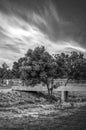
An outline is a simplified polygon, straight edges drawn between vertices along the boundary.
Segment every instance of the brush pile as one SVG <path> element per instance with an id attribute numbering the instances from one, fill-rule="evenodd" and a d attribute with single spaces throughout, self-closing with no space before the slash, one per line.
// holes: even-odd
<path id="1" fill-rule="evenodd" d="M 5 93 L 0 93 L 0 107 L 9 107 L 15 105 L 13 106 L 20 105 L 29 104 L 27 103 L 31 104 L 29 103 L 34 104 L 39 103 L 43 103 L 47 101 L 47 96 L 39 93 L 40 94 L 36 93 L 32 93 L 20 92 L 16 91 L 13 91 Z"/>

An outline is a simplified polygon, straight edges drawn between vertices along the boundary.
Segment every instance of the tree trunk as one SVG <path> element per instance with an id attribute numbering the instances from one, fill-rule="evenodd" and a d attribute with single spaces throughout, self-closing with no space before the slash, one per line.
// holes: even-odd
<path id="1" fill-rule="evenodd" d="M 54 86 L 53 87 L 54 79 L 52 77 L 50 84 L 50 89 L 51 95 L 52 97 Z"/>
<path id="2" fill-rule="evenodd" d="M 48 92 L 49 100 L 51 100 L 51 98 L 53 91 L 53 80 L 52 78 L 49 82 L 48 80 L 47 86 Z"/>
<path id="3" fill-rule="evenodd" d="M 50 91 L 49 84 L 47 84 L 47 88 L 49 97 L 50 97 Z"/>
<path id="4" fill-rule="evenodd" d="M 4 83 L 4 79 L 2 77 L 1 81 L 2 87 Z"/>
<path id="5" fill-rule="evenodd" d="M 22 85 L 25 86 L 25 82 L 26 81 L 22 80 Z"/>
<path id="6" fill-rule="evenodd" d="M 65 86 L 68 84 L 69 78 L 68 78 L 65 84 Z"/>

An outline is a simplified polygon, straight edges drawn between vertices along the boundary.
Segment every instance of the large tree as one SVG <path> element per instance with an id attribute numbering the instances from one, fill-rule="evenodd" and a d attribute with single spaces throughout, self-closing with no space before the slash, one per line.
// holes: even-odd
<path id="1" fill-rule="evenodd" d="M 53 89 L 54 78 L 56 78 L 57 65 L 54 58 L 46 51 L 44 46 L 40 46 L 42 47 L 37 47 L 33 50 L 29 49 L 26 54 L 26 59 L 23 63 L 21 69 L 21 79 L 26 82 L 28 82 L 26 83 L 33 86 L 39 83 L 41 83 L 46 84 L 49 96 L 50 94 L 51 96 Z"/>

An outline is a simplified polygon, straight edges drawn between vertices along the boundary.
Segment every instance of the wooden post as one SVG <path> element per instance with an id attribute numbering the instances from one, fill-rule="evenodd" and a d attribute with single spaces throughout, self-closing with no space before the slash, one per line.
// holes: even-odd
<path id="1" fill-rule="evenodd" d="M 64 91 L 61 91 L 61 102 L 65 102 L 65 95 Z"/>
<path id="2" fill-rule="evenodd" d="M 68 99 L 68 91 L 63 91 L 65 90 L 61 91 L 61 102 L 66 102 Z"/>

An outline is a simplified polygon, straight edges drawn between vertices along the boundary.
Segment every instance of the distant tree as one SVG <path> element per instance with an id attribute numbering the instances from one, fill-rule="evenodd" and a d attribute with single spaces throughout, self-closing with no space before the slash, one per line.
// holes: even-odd
<path id="1" fill-rule="evenodd" d="M 7 71 L 7 76 L 8 78 L 6 79 L 12 79 L 13 77 L 11 69 L 9 68 Z"/>
<path id="2" fill-rule="evenodd" d="M 82 53 L 73 52 L 72 51 L 70 55 L 68 55 L 64 53 L 62 53 L 58 55 L 59 54 L 55 55 L 55 57 L 57 62 L 60 67 L 60 69 L 63 76 L 64 74 L 65 78 L 67 78 L 65 85 L 66 86 L 71 78 L 72 80 L 76 79 L 80 79 L 82 76 L 82 78 L 86 76 L 86 70 L 85 72 L 86 68 L 85 66 L 86 64 L 86 60 L 84 63 L 84 58 Z M 65 96 L 67 99 L 68 95 L 68 91 L 65 92 Z M 84 70 L 83 72 L 82 74 L 82 70 Z"/>
<path id="3" fill-rule="evenodd" d="M 21 67 L 23 63 L 26 59 L 26 57 L 22 57 L 18 59 L 18 66 Z"/>
<path id="4" fill-rule="evenodd" d="M 19 70 L 19 66 L 18 62 L 14 62 L 13 64 L 12 71 L 13 78 L 19 78 L 20 76 Z"/>
<path id="5" fill-rule="evenodd" d="M 86 59 L 84 58 L 85 59 L 80 59 L 76 60 L 75 64 L 76 68 L 73 76 L 75 78 L 73 79 L 82 80 L 86 80 Z"/>
<path id="6" fill-rule="evenodd" d="M 71 54 L 67 60 L 66 59 L 66 64 L 65 65 L 67 77 L 67 81 L 65 85 L 67 85 L 68 81 L 71 79 L 79 79 L 79 75 L 76 75 L 82 73 L 80 71 L 80 67 L 79 69 L 80 63 L 81 65 L 83 60 L 84 60 L 83 54 L 82 53 L 72 52 L 71 53 Z M 77 73 L 78 72 L 80 73 Z"/>
<path id="7" fill-rule="evenodd" d="M 12 68 L 12 77 L 15 78 L 20 78 L 21 76 L 20 67 L 22 66 L 23 62 L 23 60 L 24 62 L 26 58 L 24 57 L 22 57 L 17 60 L 19 61 L 14 62 Z"/>
<path id="8" fill-rule="evenodd" d="M 0 78 L 2 84 L 3 82 L 3 70 L 0 66 Z"/>
<path id="9" fill-rule="evenodd" d="M 82 66 L 83 61 L 84 63 L 84 58 L 82 53 L 73 52 L 72 51 L 70 55 L 68 55 L 64 53 L 62 53 L 58 55 L 59 54 L 55 55 L 56 61 L 59 66 L 61 74 L 61 76 L 63 76 L 67 78 L 67 80 L 65 84 L 65 86 L 66 86 L 69 80 L 72 79 L 78 79 L 79 78 L 78 73 L 80 75 L 81 74 L 79 66 Z"/>
<path id="10" fill-rule="evenodd" d="M 0 68 L 0 78 L 2 82 L 2 84 L 4 80 L 7 79 L 12 78 L 12 74 L 10 69 L 8 65 L 5 63 L 4 62 Z"/>
<path id="11" fill-rule="evenodd" d="M 9 66 L 4 62 L 2 65 L 2 67 L 3 79 L 8 79 L 9 77 L 8 76 L 8 72 Z"/>

